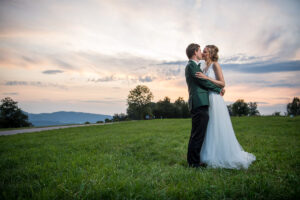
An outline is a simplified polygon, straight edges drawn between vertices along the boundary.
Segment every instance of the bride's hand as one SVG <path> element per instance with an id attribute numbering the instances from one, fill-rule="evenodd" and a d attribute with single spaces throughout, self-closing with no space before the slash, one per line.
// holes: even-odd
<path id="1" fill-rule="evenodd" d="M 221 96 L 224 96 L 225 92 L 225 89 L 223 87 L 220 93 Z"/>
<path id="2" fill-rule="evenodd" d="M 196 72 L 196 74 L 195 74 L 197 78 L 206 79 L 208 79 L 208 77 L 202 73 L 200 72 Z"/>

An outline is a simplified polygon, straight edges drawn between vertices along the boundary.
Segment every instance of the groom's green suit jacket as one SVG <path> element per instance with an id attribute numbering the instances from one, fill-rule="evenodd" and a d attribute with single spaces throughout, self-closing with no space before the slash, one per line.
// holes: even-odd
<path id="1" fill-rule="evenodd" d="M 189 96 L 188 105 L 189 103 L 189 108 L 190 112 L 191 110 L 201 106 L 209 105 L 208 89 L 209 90 L 219 93 L 221 92 L 221 89 L 212 83 L 211 81 L 203 79 L 200 79 L 195 76 L 196 72 L 202 72 L 202 71 L 199 64 L 199 67 L 194 61 L 190 60 L 189 61 L 185 69 L 185 73 L 186 81 L 188 86 Z"/>

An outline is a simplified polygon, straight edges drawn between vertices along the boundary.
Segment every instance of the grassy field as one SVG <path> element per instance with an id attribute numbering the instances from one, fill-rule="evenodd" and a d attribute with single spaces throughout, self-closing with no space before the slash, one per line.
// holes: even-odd
<path id="1" fill-rule="evenodd" d="M 0 199 L 160 199 L 300 199 L 300 182 L 299 178 L 300 166 L 300 118 L 276 117 L 242 117 L 232 119 L 238 140 L 245 150 L 254 154 L 258 159 L 246 170 L 210 169 L 192 169 L 187 167 L 186 158 L 187 144 L 190 133 L 191 123 L 190 119 L 182 119 L 135 121 L 109 125 L 72 128 L 34 133 L 30 133 L 8 136 L 0 136 Z"/>

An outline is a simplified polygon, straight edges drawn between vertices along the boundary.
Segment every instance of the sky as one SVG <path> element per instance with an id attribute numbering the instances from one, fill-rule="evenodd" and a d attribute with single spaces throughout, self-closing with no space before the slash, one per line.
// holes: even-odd
<path id="1" fill-rule="evenodd" d="M 226 83 L 226 93 L 224 97 L 226 104 L 231 104 L 240 98 L 248 102 L 257 102 L 260 113 L 266 115 L 279 111 L 283 114 L 286 110 L 286 105 L 300 95 L 300 24 L 299 20 L 300 0 L 253 0 L 249 1 L 235 0 L 146 0 L 142 1 L 130 0 L 0 0 L 0 98 L 10 97 L 17 101 L 20 108 L 28 113 L 44 113 L 60 111 L 73 111 L 103 114 L 126 113 L 127 104 L 126 100 L 130 90 L 139 85 L 148 85 L 154 96 L 153 102 L 157 102 L 167 96 L 174 102 L 179 96 L 188 101 L 188 92 L 184 72 L 187 61 L 185 50 L 190 43 L 199 43 L 202 50 L 206 45 L 215 44 L 219 49 L 220 63 Z"/>

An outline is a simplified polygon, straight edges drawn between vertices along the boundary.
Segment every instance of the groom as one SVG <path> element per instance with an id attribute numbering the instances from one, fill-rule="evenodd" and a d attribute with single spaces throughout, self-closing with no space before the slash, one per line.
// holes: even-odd
<path id="1" fill-rule="evenodd" d="M 201 149 L 204 139 L 206 131 L 209 118 L 208 113 L 209 99 L 208 94 L 208 90 L 213 91 L 219 93 L 223 95 L 225 91 L 221 89 L 208 80 L 200 79 L 195 76 L 196 72 L 202 72 L 199 62 L 202 58 L 201 50 L 200 45 L 192 43 L 187 47 L 186 52 L 189 61 L 185 69 L 185 75 L 189 93 L 189 108 L 192 118 L 192 127 L 191 134 L 188 146 L 187 160 L 190 167 L 194 167 L 196 168 L 201 167 L 205 167 L 206 164 L 200 162 L 200 153 Z"/>

